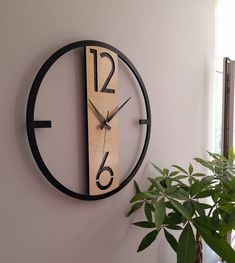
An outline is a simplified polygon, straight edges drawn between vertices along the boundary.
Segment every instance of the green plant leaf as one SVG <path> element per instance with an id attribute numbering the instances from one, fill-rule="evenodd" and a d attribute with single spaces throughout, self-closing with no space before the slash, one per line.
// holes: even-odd
<path id="1" fill-rule="evenodd" d="M 182 227 L 177 225 L 165 225 L 165 229 L 166 228 L 173 230 L 182 230 Z"/>
<path id="2" fill-rule="evenodd" d="M 173 182 L 172 178 L 167 178 L 165 182 L 166 182 L 167 189 L 168 187 L 169 189 L 172 185 L 172 181 Z"/>
<path id="3" fill-rule="evenodd" d="M 154 188 L 155 187 L 151 184 L 148 188 L 148 191 L 152 191 Z"/>
<path id="4" fill-rule="evenodd" d="M 177 251 L 178 243 L 174 236 L 171 234 L 165 229 L 164 228 L 164 233 L 167 240 L 169 244 L 176 253 Z"/>
<path id="5" fill-rule="evenodd" d="M 178 175 L 173 178 L 171 179 L 174 181 L 179 181 L 180 180 L 188 177 L 188 175 Z"/>
<path id="6" fill-rule="evenodd" d="M 162 175 L 165 176 L 165 175 L 162 169 L 155 165 L 156 164 L 151 163 L 156 170 Z"/>
<path id="7" fill-rule="evenodd" d="M 212 164 L 210 163 L 212 162 L 209 162 L 200 158 L 194 158 L 195 161 L 199 163 L 203 166 L 207 168 L 213 172 L 214 172 L 214 168 Z"/>
<path id="8" fill-rule="evenodd" d="M 172 204 L 168 201 L 165 202 L 165 207 L 169 209 L 171 209 L 175 211 L 174 205 L 173 207 Z M 176 211 L 178 212 L 177 209 Z"/>
<path id="9" fill-rule="evenodd" d="M 168 215 L 169 217 L 178 218 L 182 218 L 182 216 L 179 212 L 174 210 L 173 212 L 169 212 Z"/>
<path id="10" fill-rule="evenodd" d="M 179 239 L 177 251 L 177 263 L 190 263 L 194 262 L 196 250 L 196 243 L 193 231 L 191 226 L 188 222 L 181 234 Z"/>
<path id="11" fill-rule="evenodd" d="M 220 161 L 220 163 L 224 165 L 228 162 L 227 158 L 226 158 L 222 155 L 221 154 L 213 153 L 208 151 L 209 156 L 211 156 L 214 160 L 215 161 Z"/>
<path id="12" fill-rule="evenodd" d="M 188 171 L 191 176 L 193 172 L 193 167 L 191 163 L 189 165 Z"/>
<path id="13" fill-rule="evenodd" d="M 232 204 L 228 203 L 228 204 L 221 205 L 220 204 L 219 209 L 221 209 L 227 213 L 229 213 L 229 214 L 235 210 L 235 208 L 234 204 Z"/>
<path id="14" fill-rule="evenodd" d="M 210 184 L 211 186 L 212 181 L 214 180 L 214 176 L 207 176 L 203 177 L 200 181 L 198 180 L 196 180 L 192 185 L 190 190 L 190 194 L 192 197 L 198 194 L 203 191 L 203 189 L 207 188 Z"/>
<path id="15" fill-rule="evenodd" d="M 171 194 L 177 191 L 177 186 L 171 186 L 166 189 L 165 190 L 165 194 L 168 194 L 166 195 Z"/>
<path id="16" fill-rule="evenodd" d="M 187 195 L 183 193 L 178 190 L 172 193 L 168 193 L 166 192 L 167 195 L 175 199 L 182 200 L 189 200 L 189 197 Z"/>
<path id="17" fill-rule="evenodd" d="M 178 191 L 185 195 L 185 196 L 189 197 L 189 187 L 187 186 L 180 186 L 182 187 L 178 188 Z"/>
<path id="18" fill-rule="evenodd" d="M 191 217 L 194 215 L 195 209 L 192 203 L 192 201 L 187 201 L 183 203 L 183 205 L 187 210 L 190 214 Z"/>
<path id="19" fill-rule="evenodd" d="M 177 187 L 173 186 L 173 187 L 167 189 L 165 192 L 168 196 L 175 198 L 173 199 L 185 200 L 189 200 L 189 195 L 187 191 L 186 192 L 183 188 L 179 188 L 179 186 L 177 190 Z M 173 189 L 172 191 L 170 190 Z"/>
<path id="20" fill-rule="evenodd" d="M 203 206 L 201 206 L 201 204 L 199 202 L 195 201 L 193 201 L 193 204 L 195 209 L 201 217 L 205 217 L 205 211 Z"/>
<path id="21" fill-rule="evenodd" d="M 137 202 L 139 203 L 135 203 L 131 208 L 127 214 L 127 218 L 128 217 L 137 210 L 141 208 L 144 202 Z"/>
<path id="22" fill-rule="evenodd" d="M 170 173 L 169 176 L 169 177 L 173 177 L 179 174 L 180 171 L 174 171 Z"/>
<path id="23" fill-rule="evenodd" d="M 133 223 L 133 225 L 143 228 L 155 228 L 155 223 L 147 221 L 141 221 Z"/>
<path id="24" fill-rule="evenodd" d="M 152 243 L 156 238 L 159 232 L 157 230 L 153 230 L 153 231 L 149 233 L 144 237 L 139 246 L 137 252 L 139 252 L 145 249 L 152 244 Z"/>
<path id="25" fill-rule="evenodd" d="M 229 161 L 233 162 L 235 160 L 235 156 L 234 152 L 233 147 L 230 147 L 228 152 L 229 154 Z"/>
<path id="26" fill-rule="evenodd" d="M 184 217 L 189 221 L 193 220 L 192 219 L 189 212 L 188 211 L 182 204 L 177 201 L 173 199 L 168 197 L 168 199 L 174 208 Z"/>
<path id="27" fill-rule="evenodd" d="M 208 197 L 214 194 L 216 192 L 213 190 L 206 190 L 202 191 L 196 194 L 195 197 L 196 198 L 200 198 L 198 199 Z"/>
<path id="28" fill-rule="evenodd" d="M 235 261 L 235 252 L 230 246 L 221 236 L 216 233 L 215 233 L 210 229 L 203 225 L 198 222 L 195 221 L 194 224 L 197 229 L 204 240 L 220 257 L 228 263 L 234 263 Z"/>
<path id="29" fill-rule="evenodd" d="M 145 191 L 147 192 L 142 192 L 138 194 L 134 195 L 130 201 L 130 203 L 136 202 L 139 201 L 145 201 L 147 199 L 156 199 L 160 196 L 158 192 L 154 191 Z"/>
<path id="30" fill-rule="evenodd" d="M 222 203 L 234 202 L 235 200 L 235 193 L 223 193 L 225 194 L 220 194 L 220 197 L 219 195 L 221 202 Z"/>
<path id="31" fill-rule="evenodd" d="M 221 224 L 219 228 L 219 232 L 220 236 L 225 237 L 225 236 L 228 232 L 232 230 L 231 226 L 228 224 L 224 222 L 225 223 Z"/>
<path id="32" fill-rule="evenodd" d="M 160 199 L 155 205 L 155 221 L 156 229 L 159 231 L 161 227 L 165 217 L 165 210 L 166 212 L 165 205 L 165 201 L 164 197 Z"/>
<path id="33" fill-rule="evenodd" d="M 206 175 L 207 174 L 201 173 L 196 173 L 192 174 L 192 176 L 197 177 L 202 177 Z"/>
<path id="34" fill-rule="evenodd" d="M 164 168 L 163 171 L 164 175 L 167 176 L 169 175 L 169 169 Z"/>
<path id="35" fill-rule="evenodd" d="M 215 153 L 212 153 L 208 151 L 209 156 L 213 158 L 215 160 L 212 160 L 212 163 L 216 164 L 218 163 L 223 166 L 227 163 L 227 159 L 223 156 L 219 154 Z"/>
<path id="36" fill-rule="evenodd" d="M 149 199 L 156 199 L 160 197 L 160 194 L 157 192 L 153 190 L 154 191 L 148 191 L 144 192 L 145 196 Z"/>
<path id="37" fill-rule="evenodd" d="M 176 225 L 182 223 L 182 216 L 180 217 L 173 217 L 168 215 L 168 216 L 165 217 L 163 223 L 165 225 Z"/>
<path id="38" fill-rule="evenodd" d="M 212 223 L 212 218 L 208 216 L 204 216 L 206 217 L 198 217 L 193 219 L 193 223 L 195 223 L 195 222 L 200 224 L 211 230 L 213 230 L 212 224 L 211 221 Z"/>
<path id="39" fill-rule="evenodd" d="M 152 207 L 154 209 L 152 205 L 146 202 L 145 205 L 144 209 L 145 213 L 145 215 L 148 221 L 151 222 L 152 222 Z"/>
<path id="40" fill-rule="evenodd" d="M 131 198 L 130 203 L 136 202 L 142 200 L 146 199 L 147 197 L 144 192 L 140 193 L 139 193 L 135 195 Z"/>
<path id="41" fill-rule="evenodd" d="M 190 188 L 190 196 L 192 197 L 198 193 L 200 192 L 199 189 L 199 183 L 200 181 L 196 179 L 192 184 Z"/>
<path id="42" fill-rule="evenodd" d="M 150 177 L 148 178 L 147 178 L 151 183 L 158 191 L 162 192 L 163 190 L 162 186 L 160 185 L 158 181 Z"/>
<path id="43" fill-rule="evenodd" d="M 136 194 L 142 193 L 141 192 L 140 188 L 138 184 L 134 179 L 134 183 Z"/>
<path id="44" fill-rule="evenodd" d="M 167 179 L 160 181 L 159 183 L 163 189 L 167 188 L 167 182 L 166 184 Z"/>
<path id="45" fill-rule="evenodd" d="M 213 192 L 215 193 L 212 193 L 211 197 L 214 203 L 218 203 L 216 202 L 220 199 L 221 201 L 221 197 L 220 193 L 221 191 L 220 190 L 216 188 L 217 189 Z"/>
<path id="46" fill-rule="evenodd" d="M 235 192 L 235 183 L 234 185 L 233 180 L 229 180 L 226 176 L 221 176 L 220 179 L 220 181 L 222 181 L 224 185 L 224 187 L 225 187 L 230 191 L 231 191 Z"/>
<path id="47" fill-rule="evenodd" d="M 188 174 L 188 172 L 183 168 L 177 165 L 172 165 L 172 167 L 174 167 L 180 171 L 185 174 Z"/>
<path id="48" fill-rule="evenodd" d="M 167 178 L 164 176 L 159 176 L 153 179 L 154 180 L 158 182 L 165 180 Z"/>
<path id="49" fill-rule="evenodd" d="M 213 213 L 213 215 L 211 219 L 211 225 L 214 230 L 218 230 L 219 228 L 219 214 L 217 210 L 216 209 Z"/>
<path id="50" fill-rule="evenodd" d="M 205 209 L 210 209 L 212 206 L 206 203 L 198 202 L 200 204 L 201 208 L 207 210 Z"/>
<path id="51" fill-rule="evenodd" d="M 196 179 L 192 176 L 191 175 L 188 179 L 188 182 L 190 186 L 194 183 L 197 179 Z"/>
<path id="52" fill-rule="evenodd" d="M 215 176 L 213 175 L 207 175 L 209 176 L 205 176 L 201 179 L 200 184 L 202 184 L 203 189 L 204 188 L 210 184 L 212 183 L 212 182 L 215 178 Z"/>

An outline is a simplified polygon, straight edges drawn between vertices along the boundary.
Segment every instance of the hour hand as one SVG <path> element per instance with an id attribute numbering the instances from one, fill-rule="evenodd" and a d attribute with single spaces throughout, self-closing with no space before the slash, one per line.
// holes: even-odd
<path id="1" fill-rule="evenodd" d="M 107 119 L 106 122 L 101 124 L 100 127 L 102 130 L 105 126 L 106 125 L 115 117 L 115 116 L 124 106 L 131 98 L 130 96 L 122 105 L 115 110 L 113 112 Z"/>
<path id="2" fill-rule="evenodd" d="M 103 116 L 91 101 L 89 99 L 87 100 L 91 103 L 90 104 L 92 107 L 97 117 L 100 121 L 101 123 L 102 121 L 102 127 L 105 127 L 106 126 L 110 131 L 111 127 L 107 122 L 105 118 Z"/>

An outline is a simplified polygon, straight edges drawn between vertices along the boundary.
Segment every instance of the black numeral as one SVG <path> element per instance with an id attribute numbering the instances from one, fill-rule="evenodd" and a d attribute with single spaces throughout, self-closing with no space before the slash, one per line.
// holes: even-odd
<path id="1" fill-rule="evenodd" d="M 103 86 L 100 91 L 102 92 L 111 93 L 115 93 L 115 91 L 116 90 L 107 88 L 108 85 L 115 71 L 115 64 L 113 59 L 111 55 L 105 52 L 103 52 L 99 55 L 102 57 L 107 57 L 110 61 L 112 65 L 112 66 L 111 70 L 104 83 Z"/>
<path id="2" fill-rule="evenodd" d="M 115 93 L 115 91 L 114 89 L 110 89 L 109 90 L 108 85 L 115 71 L 115 65 L 114 61 L 112 57 L 109 53 L 105 52 L 100 53 L 100 55 L 101 58 L 105 57 L 108 58 L 111 63 L 111 70 L 106 79 L 101 89 L 100 88 L 100 92 L 109 93 Z M 98 92 L 98 76 L 97 59 L 97 50 L 93 49 L 90 49 L 90 53 L 94 54 L 94 88 L 95 92 Z"/>
<path id="3" fill-rule="evenodd" d="M 90 49 L 90 53 L 94 54 L 94 88 L 95 92 L 98 92 L 98 79 L 97 64 L 97 50 L 93 49 Z"/>
<path id="4" fill-rule="evenodd" d="M 99 189 L 104 190 L 108 189 L 112 184 L 113 182 L 113 170 L 109 167 L 108 166 L 104 166 L 109 153 L 110 152 L 106 152 L 103 159 L 97 174 L 96 177 L 96 184 Z M 104 172 L 108 172 L 110 175 L 110 180 L 107 185 L 102 185 L 99 180 L 100 180 L 100 175 Z"/>

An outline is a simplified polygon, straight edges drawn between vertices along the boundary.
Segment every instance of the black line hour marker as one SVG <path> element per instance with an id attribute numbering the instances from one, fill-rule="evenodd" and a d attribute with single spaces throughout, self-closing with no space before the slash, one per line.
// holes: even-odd
<path id="1" fill-rule="evenodd" d="M 146 125 L 147 124 L 148 125 L 150 123 L 149 119 L 140 119 L 139 122 L 140 125 Z"/>
<path id="2" fill-rule="evenodd" d="M 36 121 L 34 120 L 32 124 L 33 128 L 51 128 L 52 126 L 52 122 L 48 120 L 44 120 Z"/>

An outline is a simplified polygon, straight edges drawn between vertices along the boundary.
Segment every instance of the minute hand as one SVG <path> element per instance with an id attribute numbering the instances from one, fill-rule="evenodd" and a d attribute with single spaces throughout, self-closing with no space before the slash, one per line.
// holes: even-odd
<path id="1" fill-rule="evenodd" d="M 92 102 L 88 99 L 88 100 L 93 108 L 96 114 L 96 115 L 98 118 L 102 123 L 103 124 L 105 125 L 103 127 L 107 126 L 107 127 L 110 131 L 111 128 L 108 124 L 103 116 L 98 110 Z"/>
<path id="2" fill-rule="evenodd" d="M 104 128 L 106 124 L 105 123 L 109 123 L 115 116 L 124 106 L 131 98 L 130 96 L 125 102 L 112 113 L 106 120 L 106 122 L 100 125 L 100 128 L 103 129 Z"/>

